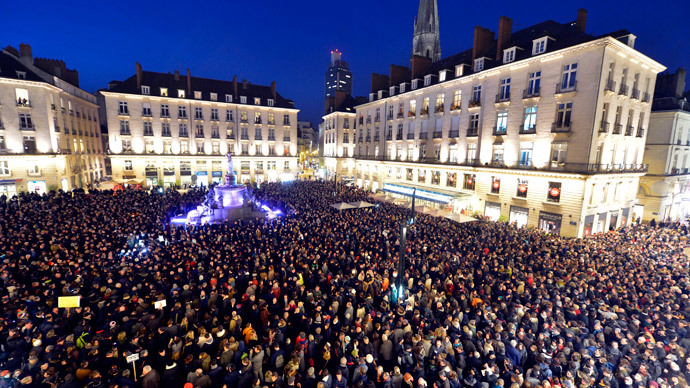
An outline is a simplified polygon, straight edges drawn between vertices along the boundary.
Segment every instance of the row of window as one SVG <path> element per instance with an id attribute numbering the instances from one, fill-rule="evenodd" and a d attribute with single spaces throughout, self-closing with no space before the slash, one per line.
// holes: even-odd
<path id="1" fill-rule="evenodd" d="M 242 126 L 240 129 L 240 139 L 235 139 L 235 131 L 232 127 L 228 127 L 225 138 L 235 140 L 249 140 L 249 128 Z M 128 120 L 120 120 L 120 135 L 127 136 L 131 134 L 130 124 Z M 152 122 L 148 121 L 143 121 L 143 136 L 155 136 Z M 161 137 L 172 137 L 172 133 L 170 123 L 166 122 L 161 122 Z M 188 128 L 186 123 L 179 123 L 178 132 L 178 137 L 188 137 L 189 133 Z M 205 137 L 204 127 L 201 123 L 195 125 L 194 137 Z M 253 140 L 264 140 L 263 135 L 263 128 L 255 126 Z M 211 127 L 211 138 L 220 139 L 220 129 L 216 124 Z M 267 141 L 276 141 L 275 128 L 267 128 Z M 290 133 L 284 131 L 283 142 L 290 142 Z"/>
<path id="2" fill-rule="evenodd" d="M 37 162 L 32 162 L 24 160 L 21 162 L 22 166 L 27 166 L 27 174 L 30 176 L 42 176 L 41 163 Z M 12 170 L 10 167 L 10 161 L 6 160 L 0 160 L 0 176 L 12 176 Z M 100 168 L 100 164 L 98 159 L 87 165 L 91 168 L 96 169 Z M 86 161 L 82 160 L 80 164 L 81 168 L 86 169 L 87 167 Z"/>
<path id="3" fill-rule="evenodd" d="M 143 84 L 141 87 L 141 93 L 144 95 L 151 95 L 151 87 Z M 161 87 L 159 90 L 159 96 L 164 97 L 170 97 L 168 89 Z M 204 99 L 202 91 L 193 91 L 193 98 L 199 100 Z M 177 98 L 187 98 L 185 89 L 177 89 Z M 209 92 L 208 99 L 212 101 L 218 101 L 218 93 Z M 229 103 L 233 103 L 233 95 L 229 94 L 224 95 L 225 102 Z M 274 99 L 270 98 L 266 100 L 266 105 L 270 107 L 275 105 Z M 258 97 L 254 97 L 253 100 L 254 105 L 261 105 L 262 100 Z M 247 96 L 240 96 L 239 102 L 242 104 L 247 104 Z"/>
<path id="4" fill-rule="evenodd" d="M 118 114 L 122 116 L 130 115 L 127 101 L 119 101 Z M 160 104 L 160 118 L 170 118 L 170 108 L 168 104 Z M 142 103 L 142 117 L 152 117 L 151 103 Z M 199 107 L 195 107 L 194 116 L 194 120 L 204 120 L 203 108 Z M 183 119 L 187 119 L 187 106 L 178 106 L 178 118 Z M 210 117 L 210 121 L 219 121 L 219 108 L 211 108 Z M 234 110 L 225 110 L 225 120 L 229 122 L 234 122 Z M 263 116 L 261 112 L 254 112 L 254 124 L 262 124 L 263 120 Z M 267 124 L 271 125 L 275 125 L 275 114 L 270 112 L 267 115 Z M 248 113 L 244 110 L 240 112 L 240 121 L 243 123 L 248 123 Z M 286 113 L 283 117 L 283 125 L 290 126 L 290 116 Z"/>
<path id="5" fill-rule="evenodd" d="M 277 170 L 278 165 L 277 161 L 254 161 L 254 171 L 263 171 L 265 165 L 267 170 Z M 179 161 L 179 170 L 181 175 L 191 175 L 192 167 L 192 161 Z M 175 172 L 175 164 L 167 164 L 162 167 L 164 175 L 173 175 Z M 224 172 L 225 170 L 220 161 L 212 161 L 212 171 L 217 172 Z M 207 165 L 206 161 L 196 161 L 196 171 L 207 171 Z M 133 171 L 133 160 L 124 160 L 124 171 L 128 172 Z M 251 167 L 250 161 L 240 161 L 240 171 L 249 171 Z M 145 168 L 148 171 L 159 169 L 153 161 L 148 161 Z M 290 161 L 284 161 L 283 166 L 283 170 L 290 170 Z"/>
<path id="6" fill-rule="evenodd" d="M 160 149 L 156 149 L 156 143 L 152 140 L 145 140 L 144 152 L 151 154 L 155 153 L 160 154 L 186 154 L 190 153 L 189 142 L 185 141 L 174 142 L 170 140 L 163 141 Z M 197 154 L 221 154 L 221 142 L 212 142 L 209 147 L 207 143 L 203 141 L 198 141 L 194 143 Z M 280 155 L 276 151 L 275 144 L 268 145 L 265 152 L 263 144 L 254 144 L 254 155 L 261 155 L 276 156 Z M 132 144 L 130 139 L 121 139 L 121 146 L 122 152 L 133 152 Z M 241 143 L 239 150 L 241 155 L 249 155 L 250 145 L 247 143 Z M 230 150 L 234 149 L 233 143 L 226 143 L 225 150 Z M 283 147 L 283 155 L 288 155 L 290 150 L 289 147 Z"/>
<path id="7" fill-rule="evenodd" d="M 77 107 L 75 107 L 70 100 L 67 101 L 67 105 L 65 108 L 65 103 L 63 98 L 60 98 L 60 105 L 62 113 L 66 114 L 68 109 L 70 115 L 74 116 L 76 113 L 76 117 L 81 118 L 81 116 L 90 121 L 97 121 L 97 115 L 95 110 L 88 110 L 83 107 L 81 112 Z M 19 107 L 32 107 L 30 95 L 28 89 L 19 88 L 15 88 L 16 104 Z M 51 110 L 55 111 L 56 109 L 55 96 L 50 93 L 51 105 Z"/>

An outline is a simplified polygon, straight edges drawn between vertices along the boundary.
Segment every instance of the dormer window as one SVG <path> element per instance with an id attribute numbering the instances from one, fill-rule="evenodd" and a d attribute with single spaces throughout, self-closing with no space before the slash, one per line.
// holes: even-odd
<path id="1" fill-rule="evenodd" d="M 389 89 L 389 96 L 391 96 L 395 95 L 395 86 L 391 86 Z"/>
<path id="2" fill-rule="evenodd" d="M 431 83 L 431 75 L 426 75 L 424 79 L 424 86 L 429 86 Z"/>
<path id="3" fill-rule="evenodd" d="M 210 93 L 210 99 L 213 101 L 217 101 L 217 93 Z"/>
<path id="4" fill-rule="evenodd" d="M 233 100 L 233 96 L 228 94 L 226 94 L 225 97 L 225 102 L 231 103 Z"/>
<path id="5" fill-rule="evenodd" d="M 515 59 L 516 49 L 517 48 L 514 47 L 504 50 L 503 63 L 505 64 L 513 62 Z"/>
<path id="6" fill-rule="evenodd" d="M 547 47 L 547 45 L 548 37 L 544 37 L 537 39 L 533 40 L 533 48 L 532 55 L 537 55 L 545 52 Z"/>
<path id="7" fill-rule="evenodd" d="M 411 83 L 412 87 L 411 85 L 412 90 L 415 90 L 416 89 L 418 84 L 418 80 L 417 79 L 413 79 L 415 80 L 412 80 L 412 85 Z"/>
<path id="8" fill-rule="evenodd" d="M 444 70 L 439 73 L 439 82 L 444 82 L 446 79 L 446 71 Z"/>
<path id="9" fill-rule="evenodd" d="M 400 86 L 400 93 L 404 93 L 405 91 L 405 85 L 406 87 L 405 83 L 401 83 Z"/>
<path id="10" fill-rule="evenodd" d="M 274 99 L 269 99 L 267 100 L 267 104 L 269 107 L 273 107 L 274 105 Z"/>
<path id="11" fill-rule="evenodd" d="M 464 75 L 464 64 L 460 64 L 455 66 L 455 76 L 456 78 L 460 77 Z"/>
<path id="12" fill-rule="evenodd" d="M 19 79 L 26 79 L 26 72 L 20 71 L 16 71 L 17 77 Z"/>
<path id="13" fill-rule="evenodd" d="M 194 98 L 197 99 L 201 99 L 202 97 L 202 92 L 200 91 L 194 91 Z"/>
<path id="14" fill-rule="evenodd" d="M 167 97 L 168 95 L 168 89 L 166 88 L 160 88 L 160 96 L 162 96 Z"/>
<path id="15" fill-rule="evenodd" d="M 141 93 L 144 95 L 149 95 L 150 93 L 150 87 L 148 86 L 142 85 L 141 88 Z"/>
<path id="16" fill-rule="evenodd" d="M 479 58 L 475 59 L 474 64 L 474 72 L 479 72 L 483 70 L 484 68 L 484 62 L 485 58 L 481 57 L 483 58 Z"/>
<path id="17" fill-rule="evenodd" d="M 247 97 L 245 96 L 240 96 L 240 103 L 245 104 L 247 103 Z"/>
<path id="18" fill-rule="evenodd" d="M 375 100 L 374 99 L 375 94 L 373 92 L 369 94 L 369 100 L 370 102 Z"/>
<path id="19" fill-rule="evenodd" d="M 260 105 L 261 103 L 261 99 L 259 98 L 254 98 L 254 105 Z"/>
<path id="20" fill-rule="evenodd" d="M 178 98 L 185 98 L 185 91 L 180 89 L 178 89 Z"/>

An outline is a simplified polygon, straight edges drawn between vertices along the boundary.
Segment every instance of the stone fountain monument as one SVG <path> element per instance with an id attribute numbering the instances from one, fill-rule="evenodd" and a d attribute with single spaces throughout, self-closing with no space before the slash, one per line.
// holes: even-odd
<path id="1" fill-rule="evenodd" d="M 250 217 L 252 212 L 250 203 L 249 203 L 247 190 L 245 186 L 236 184 L 236 180 L 233 169 L 232 154 L 226 154 L 228 164 L 228 168 L 225 177 L 225 182 L 210 189 L 206 199 L 202 205 L 198 206 L 196 210 L 190 211 L 187 217 L 187 224 L 211 223 Z"/>

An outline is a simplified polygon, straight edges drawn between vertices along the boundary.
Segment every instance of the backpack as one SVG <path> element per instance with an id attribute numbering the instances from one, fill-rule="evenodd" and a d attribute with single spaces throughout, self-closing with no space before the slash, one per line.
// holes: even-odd
<path id="1" fill-rule="evenodd" d="M 276 355 L 275 364 L 276 369 L 281 369 L 284 365 L 284 356 L 281 354 L 280 353 L 277 357 Z"/>
<path id="2" fill-rule="evenodd" d="M 86 336 L 90 333 L 86 332 L 82 332 L 82 334 L 77 338 L 75 342 L 76 346 L 78 349 L 82 349 L 85 347 L 86 343 Z"/>

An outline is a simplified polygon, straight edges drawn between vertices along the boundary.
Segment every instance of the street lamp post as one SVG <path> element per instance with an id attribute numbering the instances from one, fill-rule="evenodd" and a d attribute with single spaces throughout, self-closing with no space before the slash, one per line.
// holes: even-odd
<path id="1" fill-rule="evenodd" d="M 400 242 L 399 260 L 397 270 L 398 275 L 396 279 L 392 297 L 394 303 L 403 301 L 404 291 L 404 275 L 406 264 L 406 249 L 408 225 L 413 224 L 415 215 L 415 207 L 416 189 L 413 189 L 410 215 L 408 219 L 403 218 L 401 221 Z"/>

